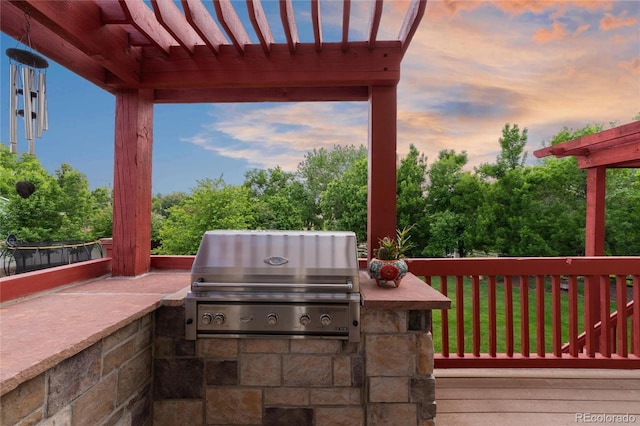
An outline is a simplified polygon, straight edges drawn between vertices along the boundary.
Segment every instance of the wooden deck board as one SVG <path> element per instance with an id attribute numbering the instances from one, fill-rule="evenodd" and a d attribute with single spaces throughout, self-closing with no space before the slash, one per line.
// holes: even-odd
<path id="1" fill-rule="evenodd" d="M 474 426 L 494 425 L 507 426 L 552 425 L 574 425 L 582 423 L 611 424 L 620 424 L 620 421 L 581 421 L 580 416 L 593 415 L 630 415 L 636 420 L 627 423 L 640 424 L 640 370 L 535 369 L 439 369 L 434 372 L 436 379 L 437 425 Z"/>

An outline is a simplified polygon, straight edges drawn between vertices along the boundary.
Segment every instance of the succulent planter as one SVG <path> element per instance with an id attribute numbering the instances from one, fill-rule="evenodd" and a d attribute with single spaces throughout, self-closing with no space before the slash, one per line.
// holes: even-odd
<path id="1" fill-rule="evenodd" d="M 393 282 L 396 288 L 399 286 L 403 277 L 407 274 L 408 270 L 407 264 L 403 259 L 387 260 L 381 260 L 376 258 L 372 258 L 369 263 L 368 266 L 369 273 L 371 278 L 375 279 L 378 286 L 380 286 L 382 282 Z"/>

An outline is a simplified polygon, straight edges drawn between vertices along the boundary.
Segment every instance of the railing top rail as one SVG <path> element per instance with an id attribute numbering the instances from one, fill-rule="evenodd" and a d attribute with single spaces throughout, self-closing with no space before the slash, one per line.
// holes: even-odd
<path id="1" fill-rule="evenodd" d="M 570 275 L 640 275 L 640 257 L 587 256 L 583 257 L 529 257 L 463 258 L 418 258 L 408 259 L 409 270 L 418 276 L 499 275 Z"/>

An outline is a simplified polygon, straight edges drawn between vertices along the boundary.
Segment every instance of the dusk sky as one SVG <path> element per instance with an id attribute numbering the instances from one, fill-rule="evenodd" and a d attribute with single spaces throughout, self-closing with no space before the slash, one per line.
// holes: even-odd
<path id="1" fill-rule="evenodd" d="M 398 90 L 398 155 L 404 158 L 411 143 L 433 163 L 441 149 L 467 151 L 470 167 L 496 160 L 502 128 L 507 122 L 529 130 L 528 149 L 530 162 L 534 162 L 533 151 L 564 127 L 577 129 L 596 122 L 608 127 L 627 123 L 640 113 L 640 1 L 443 1 L 429 0 L 423 20 L 404 58 Z M 156 105 L 154 112 L 153 193 L 166 194 L 175 191 L 189 192 L 200 179 L 221 177 L 229 184 L 242 184 L 246 170 L 279 167 L 292 172 L 312 148 L 367 144 L 368 102 L 348 103 L 281 103 Z M 87 175 L 91 188 L 113 185 L 114 97 L 52 62 L 47 74 L 50 129 L 36 143 L 36 156 L 52 174 L 64 162 Z M 386 0 L 379 40 L 396 38 L 409 2 Z M 329 0 L 321 3 L 324 42 L 338 41 L 343 3 Z M 2 54 L 0 86 L 1 142 L 8 145 L 8 58 Z M 350 39 L 364 40 L 371 2 L 353 1 Z M 301 42 L 312 42 L 309 0 L 293 2 Z M 262 0 L 276 41 L 285 43 L 276 1 Z M 2 34 L 2 49 L 21 46 L 14 39 Z M 24 153 L 28 147 L 20 132 L 19 151 Z M 245 2 L 233 2 L 242 18 L 242 6 Z"/>

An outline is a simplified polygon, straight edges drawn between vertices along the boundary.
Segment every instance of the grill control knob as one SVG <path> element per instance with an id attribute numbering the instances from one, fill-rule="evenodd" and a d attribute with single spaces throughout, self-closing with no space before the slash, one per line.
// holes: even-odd
<path id="1" fill-rule="evenodd" d="M 202 316 L 202 323 L 205 324 L 209 324 L 212 322 L 213 318 L 213 316 L 209 313 L 204 313 Z"/>
<path id="2" fill-rule="evenodd" d="M 303 326 L 307 326 L 311 321 L 311 319 L 309 315 L 308 314 L 305 314 L 301 315 L 299 320 L 300 322 Z"/>
<path id="3" fill-rule="evenodd" d="M 320 323 L 321 321 L 322 326 L 327 326 L 331 324 L 331 319 L 330 315 L 326 314 L 322 314 L 320 318 Z"/>
<path id="4" fill-rule="evenodd" d="M 276 314 L 274 313 L 272 313 L 267 315 L 267 321 L 268 325 L 273 326 L 274 326 L 277 324 L 278 320 L 278 318 Z"/>
<path id="5" fill-rule="evenodd" d="M 222 313 L 216 313 L 213 319 L 214 324 L 219 325 L 221 325 L 225 323 L 225 315 Z"/>

